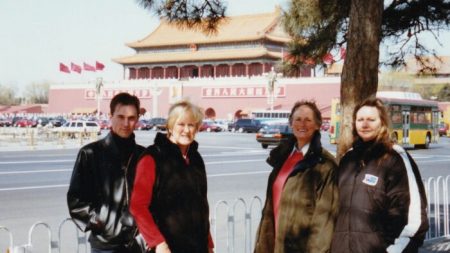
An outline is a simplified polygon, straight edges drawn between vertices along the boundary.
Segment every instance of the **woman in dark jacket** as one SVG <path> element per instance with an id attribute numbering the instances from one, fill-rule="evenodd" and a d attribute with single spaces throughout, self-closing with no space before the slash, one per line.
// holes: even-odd
<path id="1" fill-rule="evenodd" d="M 389 118 L 382 101 L 371 97 L 356 107 L 353 114 L 353 133 L 354 139 L 353 148 L 346 153 L 340 162 L 338 172 L 339 193 L 340 199 L 339 212 L 332 244 L 331 253 L 386 253 L 408 253 L 417 252 L 424 239 L 428 226 L 426 211 L 427 202 L 422 180 L 417 166 L 409 154 L 401 147 L 392 143 L 389 137 Z"/>
<path id="2" fill-rule="evenodd" d="M 207 182 L 204 162 L 197 150 L 199 145 L 194 139 L 203 118 L 203 114 L 200 108 L 186 101 L 182 101 L 175 104 L 170 108 L 167 126 L 168 134 L 157 133 L 153 146 L 148 147 L 146 152 L 141 158 L 137 166 L 136 176 L 131 201 L 130 209 L 136 221 L 138 227 L 149 248 L 153 249 L 157 253 L 207 253 L 213 251 L 213 243 L 210 235 L 209 210 L 207 198 Z"/>
<path id="3" fill-rule="evenodd" d="M 314 102 L 302 101 L 296 103 L 292 109 L 289 120 L 294 136 L 271 151 L 270 156 L 267 161 L 273 168 L 269 177 L 266 200 L 256 240 L 255 253 L 281 253 L 295 252 L 324 253 L 329 251 L 337 210 L 337 187 L 334 175 L 337 165 L 333 156 L 321 146 L 319 129 L 322 123 L 321 114 Z"/>

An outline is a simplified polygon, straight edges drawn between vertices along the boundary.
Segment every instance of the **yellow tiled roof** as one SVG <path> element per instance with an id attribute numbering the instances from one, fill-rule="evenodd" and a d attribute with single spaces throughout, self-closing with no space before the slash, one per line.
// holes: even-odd
<path id="1" fill-rule="evenodd" d="M 437 56 L 439 57 L 441 61 L 440 61 L 434 58 L 436 57 L 430 56 L 424 56 L 423 58 L 430 63 L 436 68 L 436 74 L 450 74 L 450 56 Z M 421 68 L 421 67 L 414 57 L 411 57 L 406 60 L 406 66 L 405 71 L 411 74 L 416 74 Z"/>
<path id="2" fill-rule="evenodd" d="M 208 35 L 198 30 L 186 29 L 181 29 L 174 24 L 170 24 L 166 21 L 162 20 L 159 26 L 151 33 L 146 37 L 135 42 L 127 43 L 127 46 L 138 49 L 139 48 L 196 44 L 205 44 L 231 42 L 248 41 L 266 38 L 273 41 L 285 42 L 289 41 L 289 37 L 284 31 L 277 29 L 279 25 L 280 11 L 277 7 L 274 12 L 261 14 L 229 17 L 225 19 L 219 24 L 217 33 Z"/>
<path id="3" fill-rule="evenodd" d="M 158 63 L 183 62 L 210 61 L 221 60 L 244 59 L 252 59 L 266 56 L 275 59 L 281 59 L 282 55 L 281 52 L 276 52 L 270 51 L 262 47 L 254 48 L 218 50 L 206 50 L 179 52 L 146 53 L 142 53 L 130 56 L 113 59 L 116 62 L 122 64 L 135 64 Z"/>

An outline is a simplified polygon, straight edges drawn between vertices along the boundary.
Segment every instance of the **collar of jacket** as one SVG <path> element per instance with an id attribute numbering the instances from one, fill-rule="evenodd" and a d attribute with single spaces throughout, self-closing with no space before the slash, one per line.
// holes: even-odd
<path id="1" fill-rule="evenodd" d="M 162 133 L 158 132 L 156 136 L 154 141 L 155 145 L 158 149 L 160 148 L 163 150 L 157 150 L 160 152 L 164 150 L 174 152 L 178 154 L 182 157 L 181 151 L 177 144 L 174 143 L 170 141 L 167 135 Z M 194 140 L 189 146 L 188 155 L 193 152 L 197 152 L 198 147 L 198 143 Z"/>
<path id="2" fill-rule="evenodd" d="M 377 159 L 384 155 L 386 152 L 386 148 L 383 143 L 375 142 L 377 141 L 372 141 L 364 142 L 361 138 L 357 138 L 354 142 L 352 146 L 355 153 L 357 157 L 366 162 L 372 159 Z"/>
<path id="3" fill-rule="evenodd" d="M 106 137 L 105 136 L 104 141 L 105 147 L 109 148 L 112 150 L 113 154 L 117 155 L 117 157 L 125 157 L 128 159 L 129 155 L 135 149 L 136 145 L 135 139 L 135 135 L 133 133 L 129 138 L 125 139 L 115 135 L 111 130 Z"/>
<path id="4" fill-rule="evenodd" d="M 320 132 L 316 131 L 313 136 L 312 140 L 311 140 L 309 149 L 307 153 L 302 160 L 295 165 L 294 169 L 291 173 L 290 176 L 294 175 L 308 168 L 314 167 L 318 163 L 323 162 L 322 152 L 321 137 Z M 290 154 L 295 145 L 297 141 L 295 136 L 291 136 L 287 141 L 283 142 L 278 146 L 270 152 L 270 156 L 267 160 L 267 163 L 276 169 L 280 169 Z"/>

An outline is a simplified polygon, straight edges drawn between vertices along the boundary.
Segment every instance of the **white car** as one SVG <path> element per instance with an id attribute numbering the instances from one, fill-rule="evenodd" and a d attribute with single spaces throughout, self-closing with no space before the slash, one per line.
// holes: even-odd
<path id="1" fill-rule="evenodd" d="M 74 121 L 69 121 L 64 124 L 60 127 L 59 128 L 55 128 L 54 131 L 59 132 L 73 136 L 80 134 L 84 134 L 87 135 L 92 133 L 101 134 L 100 130 L 101 130 L 99 125 L 96 121 L 92 121 L 72 120 Z"/>

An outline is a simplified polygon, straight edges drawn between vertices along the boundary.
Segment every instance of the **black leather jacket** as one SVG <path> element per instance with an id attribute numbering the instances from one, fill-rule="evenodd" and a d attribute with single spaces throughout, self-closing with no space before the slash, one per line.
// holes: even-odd
<path id="1" fill-rule="evenodd" d="M 134 224 L 134 222 L 128 211 L 127 191 L 129 200 L 134 180 L 136 164 L 140 154 L 144 151 L 144 147 L 136 144 L 134 140 L 134 135 L 127 139 L 123 139 L 111 132 L 104 138 L 100 140 L 89 144 L 81 148 L 78 154 L 75 164 L 67 195 L 67 199 L 70 215 L 77 226 L 83 231 L 92 231 L 89 240 L 92 247 L 98 249 L 113 249 L 122 246 L 127 243 L 131 235 Z M 127 186 L 125 183 L 125 173 L 127 178 Z"/>

